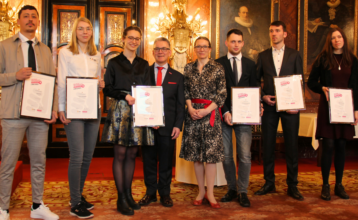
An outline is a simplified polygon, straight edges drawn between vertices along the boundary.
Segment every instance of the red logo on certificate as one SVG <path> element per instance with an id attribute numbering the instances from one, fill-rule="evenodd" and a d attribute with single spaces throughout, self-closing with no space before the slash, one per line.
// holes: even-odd
<path id="1" fill-rule="evenodd" d="M 238 98 L 244 98 L 248 96 L 248 94 L 244 93 L 239 93 L 238 96 Z"/>
<path id="2" fill-rule="evenodd" d="M 38 79 L 31 79 L 31 84 L 34 85 L 41 85 L 42 83 L 42 81 Z"/>
<path id="3" fill-rule="evenodd" d="M 81 83 L 75 83 L 74 85 L 74 89 L 80 89 L 85 87 L 85 85 Z"/>
<path id="4" fill-rule="evenodd" d="M 281 86 L 284 86 L 290 84 L 290 82 L 288 81 L 282 81 L 281 84 Z"/>

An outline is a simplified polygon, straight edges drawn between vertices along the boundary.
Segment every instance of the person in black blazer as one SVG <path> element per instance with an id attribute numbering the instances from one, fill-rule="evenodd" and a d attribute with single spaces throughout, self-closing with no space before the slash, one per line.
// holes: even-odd
<path id="1" fill-rule="evenodd" d="M 345 33 L 339 28 L 332 28 L 328 33 L 326 39 L 326 43 L 323 49 L 314 62 L 307 84 L 308 87 L 314 92 L 321 94 L 319 104 L 317 119 L 316 139 L 322 138 L 322 154 L 321 167 L 323 183 L 322 187 L 321 196 L 322 200 L 331 200 L 330 192 L 329 177 L 333 153 L 334 151 L 334 159 L 336 182 L 334 191 L 337 196 L 344 199 L 349 199 L 348 195 L 345 191 L 342 181 L 345 161 L 345 149 L 347 140 L 352 140 L 355 135 L 355 130 L 353 124 L 331 124 L 329 120 L 329 110 L 328 103 L 329 99 L 328 95 L 329 87 L 340 88 L 351 88 L 353 92 L 355 116 L 355 126 L 358 121 L 358 61 L 356 57 L 350 50 Z"/>
<path id="2" fill-rule="evenodd" d="M 167 62 L 171 54 L 170 43 L 166 38 L 162 37 L 155 40 L 154 45 L 153 55 L 156 61 L 150 68 L 150 73 L 152 84 L 163 87 L 165 123 L 165 127 L 155 127 L 155 146 L 147 146 L 142 148 L 144 172 L 144 178 L 147 189 L 145 196 L 140 200 L 139 205 L 144 206 L 156 201 L 157 201 L 156 193 L 159 192 L 161 204 L 166 207 L 170 207 L 173 206 L 173 202 L 170 196 L 170 187 L 172 176 L 172 163 L 175 146 L 175 140 L 179 135 L 183 124 L 185 107 L 184 92 L 184 79 L 183 75 L 170 67 Z M 157 180 L 157 163 L 159 160 L 159 183 Z"/>
<path id="3" fill-rule="evenodd" d="M 275 21 L 271 23 L 269 31 L 272 44 L 272 48 L 267 49 L 259 54 L 257 64 L 257 76 L 258 84 L 261 85 L 261 79 L 263 76 L 264 84 L 261 93 L 265 111 L 262 118 L 263 152 L 264 179 L 266 181 L 263 187 L 254 194 L 257 195 L 263 195 L 276 190 L 275 185 L 275 177 L 274 170 L 276 137 L 279 118 L 281 118 L 285 144 L 285 157 L 287 165 L 287 181 L 288 187 L 287 194 L 295 199 L 300 200 L 304 200 L 297 187 L 298 182 L 297 178 L 298 174 L 298 141 L 299 119 L 299 113 L 296 109 L 284 112 L 276 112 L 276 105 L 273 78 L 275 76 L 280 76 L 297 74 L 303 76 L 302 60 L 300 54 L 296 50 L 286 47 L 284 43 L 284 39 L 287 35 L 286 26 L 282 21 Z"/>
<path id="4" fill-rule="evenodd" d="M 222 108 L 223 118 L 222 127 L 225 159 L 223 162 L 223 166 L 228 186 L 228 192 L 221 200 L 221 202 L 227 202 L 231 201 L 237 197 L 241 206 L 246 207 L 250 207 L 250 202 L 247 196 L 247 188 L 249 183 L 249 179 L 251 167 L 251 151 L 252 131 L 250 125 L 233 125 L 231 122 L 231 87 L 253 87 L 257 86 L 256 81 L 256 71 L 255 63 L 251 60 L 245 57 L 243 57 L 241 51 L 244 45 L 242 30 L 232 29 L 228 31 L 225 43 L 228 49 L 228 54 L 216 60 L 219 63 L 224 67 L 226 80 L 227 96 L 225 103 Z M 233 157 L 232 132 L 234 128 L 236 139 L 236 146 L 239 159 L 238 182 L 236 179 L 236 168 Z"/>

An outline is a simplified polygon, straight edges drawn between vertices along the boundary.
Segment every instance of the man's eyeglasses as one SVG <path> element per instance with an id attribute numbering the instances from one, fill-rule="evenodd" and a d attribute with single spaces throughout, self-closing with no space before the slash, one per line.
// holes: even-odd
<path id="1" fill-rule="evenodd" d="M 158 47 L 154 48 L 155 53 L 156 52 L 161 52 L 159 51 L 166 52 L 170 50 L 170 48 L 164 48 L 166 47 L 160 48 L 156 48 Z"/>

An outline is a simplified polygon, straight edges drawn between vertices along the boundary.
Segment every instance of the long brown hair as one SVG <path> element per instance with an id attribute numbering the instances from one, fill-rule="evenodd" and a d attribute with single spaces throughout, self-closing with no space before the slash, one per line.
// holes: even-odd
<path id="1" fill-rule="evenodd" d="M 321 61 L 325 68 L 329 67 L 327 68 L 330 70 L 338 67 L 338 65 L 334 57 L 334 52 L 333 54 L 334 49 L 332 45 L 332 34 L 336 31 L 340 32 L 344 40 L 343 50 L 342 57 L 342 65 L 344 66 L 348 66 L 352 65 L 352 57 L 354 56 L 351 51 L 349 45 L 347 38 L 343 30 L 337 27 L 338 28 L 331 28 L 328 34 L 327 35 L 325 44 L 322 50 L 315 60 L 316 65 L 319 66 Z"/>
<path id="2" fill-rule="evenodd" d="M 82 21 L 88 23 L 91 29 L 93 29 L 92 22 L 91 24 L 90 20 L 84 17 L 79 17 L 79 18 L 75 20 L 72 31 L 72 35 L 71 40 L 69 44 L 69 48 L 68 49 L 74 54 L 79 54 L 79 53 L 76 30 L 77 30 L 78 23 Z M 87 49 L 87 51 L 91 57 L 97 54 L 97 50 L 96 46 L 94 42 L 94 35 L 92 31 L 92 35 L 88 42 Z"/>

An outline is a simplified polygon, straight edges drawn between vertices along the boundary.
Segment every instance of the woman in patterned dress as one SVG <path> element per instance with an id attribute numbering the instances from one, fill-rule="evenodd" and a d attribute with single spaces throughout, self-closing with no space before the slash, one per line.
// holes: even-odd
<path id="1" fill-rule="evenodd" d="M 135 159 L 139 146 L 146 145 L 154 145 L 154 133 L 152 129 L 147 127 L 133 127 L 132 105 L 135 104 L 135 100 L 131 95 L 131 85 L 151 85 L 149 67 L 148 62 L 136 55 L 136 51 L 140 44 L 142 33 L 139 27 L 135 26 L 130 26 L 125 29 L 123 33 L 124 51 L 119 55 L 111 59 L 108 64 L 104 78 L 105 82 L 104 95 L 111 97 L 112 101 L 103 130 L 102 138 L 102 142 L 114 143 L 113 173 L 118 193 L 117 210 L 125 215 L 133 215 L 135 210 L 140 209 L 140 205 L 134 201 L 131 192 L 131 187 L 135 166 Z"/>
<path id="2" fill-rule="evenodd" d="M 220 205 L 215 200 L 213 191 L 216 173 L 216 163 L 224 161 L 221 119 L 221 114 L 219 108 L 223 105 L 226 98 L 226 82 L 223 67 L 218 63 L 208 58 L 211 51 L 211 45 L 209 40 L 205 37 L 199 37 L 194 44 L 195 52 L 198 58 L 195 62 L 187 64 L 184 70 L 184 91 L 187 107 L 188 105 L 188 114 L 186 115 L 180 158 L 184 158 L 185 160 L 194 162 L 194 167 L 199 189 L 199 193 L 193 205 L 201 205 L 204 199 L 208 200 L 213 208 L 220 208 Z M 207 194 L 205 191 L 205 173 L 206 174 Z M 206 162 L 206 166 L 204 166 L 203 162 Z"/>
<path id="3" fill-rule="evenodd" d="M 345 161 L 345 149 L 347 140 L 352 140 L 355 133 L 354 126 L 349 124 L 331 124 L 329 120 L 330 116 L 328 104 L 328 95 L 329 87 L 340 88 L 351 88 L 353 92 L 355 116 L 355 126 L 358 121 L 358 61 L 354 54 L 350 51 L 346 35 L 340 28 L 332 28 L 327 35 L 325 46 L 314 62 L 307 84 L 310 89 L 315 92 L 321 94 L 318 111 L 317 120 L 316 139 L 322 138 L 322 152 L 321 167 L 323 183 L 322 187 L 321 196 L 323 200 L 331 200 L 329 178 L 332 161 L 333 151 L 335 151 L 334 161 L 336 181 L 334 193 L 341 198 L 345 199 L 349 199 L 348 195 L 345 191 L 342 181 Z"/>

